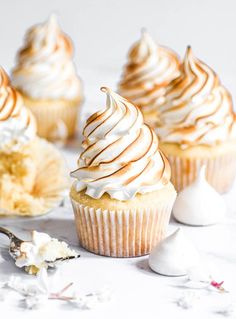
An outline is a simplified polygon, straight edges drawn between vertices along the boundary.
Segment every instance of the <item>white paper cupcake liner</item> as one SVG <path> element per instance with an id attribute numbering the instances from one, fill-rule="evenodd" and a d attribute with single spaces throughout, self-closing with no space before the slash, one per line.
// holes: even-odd
<path id="1" fill-rule="evenodd" d="M 80 243 L 84 248 L 92 252 L 100 255 L 116 257 L 131 257 L 140 256 L 148 254 L 155 245 L 165 236 L 173 204 L 174 198 L 167 203 L 164 203 L 155 209 L 138 210 L 119 210 L 115 211 L 96 209 L 90 207 L 86 207 L 80 204 L 72 198 L 71 199 L 74 212 L 77 232 Z"/>
<path id="2" fill-rule="evenodd" d="M 61 104 L 61 102 L 52 101 L 49 106 L 48 101 L 44 106 L 43 101 L 41 105 L 35 104 L 37 105 L 31 105 L 31 103 L 26 101 L 26 105 L 32 112 L 37 120 L 38 128 L 37 132 L 39 136 L 45 138 L 50 139 L 52 134 L 56 134 L 53 131 L 55 130 L 56 126 L 59 122 L 64 124 L 66 131 L 66 137 L 70 137 L 74 135 L 76 128 L 80 102 L 78 102 L 78 105 L 73 105 L 68 102 L 68 105 L 64 104 Z"/>

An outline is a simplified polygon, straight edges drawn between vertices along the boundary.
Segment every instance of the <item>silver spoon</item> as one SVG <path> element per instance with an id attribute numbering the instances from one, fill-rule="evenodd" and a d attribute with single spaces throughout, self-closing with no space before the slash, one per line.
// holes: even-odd
<path id="1" fill-rule="evenodd" d="M 21 254 L 20 248 L 22 243 L 27 242 L 25 241 L 20 239 L 10 231 L 0 226 L 0 233 L 4 234 L 10 239 L 9 252 L 10 255 L 15 261 Z M 61 262 L 72 259 L 78 258 L 81 256 L 79 255 L 75 256 L 62 257 L 58 258 L 54 261 L 45 261 L 48 265 L 49 267 L 54 268 L 56 264 L 56 263 Z"/>

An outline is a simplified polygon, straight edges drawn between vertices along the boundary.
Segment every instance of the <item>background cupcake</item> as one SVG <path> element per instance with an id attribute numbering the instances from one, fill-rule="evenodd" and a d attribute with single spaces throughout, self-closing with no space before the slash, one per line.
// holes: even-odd
<path id="1" fill-rule="evenodd" d="M 119 90 L 120 94 L 141 108 L 144 116 L 145 122 L 153 126 L 156 124 L 156 117 L 158 107 L 162 101 L 162 97 L 165 93 L 165 89 L 169 82 L 179 75 L 179 64 L 180 64 L 178 56 L 171 50 L 165 47 L 159 46 L 156 44 L 146 30 L 142 30 L 141 39 L 136 43 L 134 45 L 129 52 L 127 65 L 125 66 L 121 81 L 119 84 Z"/>
<path id="2" fill-rule="evenodd" d="M 64 162 L 58 152 L 52 145 L 36 136 L 36 122 L 33 115 L 23 104 L 23 100 L 21 96 L 11 85 L 8 77 L 4 70 L 0 67 L 0 215 L 37 215 L 45 213 L 60 202 L 67 183 L 65 176 L 65 171 Z"/>
<path id="3" fill-rule="evenodd" d="M 143 123 L 143 116 L 137 107 L 107 88 L 101 88 L 107 95 L 107 105 L 105 109 L 92 115 L 87 121 L 83 132 L 84 138 L 83 146 L 84 150 L 80 155 L 78 163 L 78 169 L 70 174 L 78 180 L 73 185 L 70 193 L 75 216 L 76 225 L 81 245 L 87 249 L 98 254 L 119 257 L 139 256 L 149 253 L 152 247 L 164 237 L 176 193 L 173 186 L 170 182 L 170 169 L 168 161 L 158 147 L 158 140 L 153 130 Z"/>
<path id="4" fill-rule="evenodd" d="M 224 88 L 215 72 L 209 67 L 194 56 L 190 47 L 188 47 L 186 53 L 179 77 L 171 82 L 166 91 L 164 103 L 159 108 L 159 112 L 158 116 L 159 122 L 157 127 L 159 136 L 161 141 L 161 148 L 168 157 L 172 168 L 172 180 L 177 190 L 180 190 L 195 180 L 199 170 L 202 165 L 206 165 L 206 172 L 208 181 L 214 188 L 220 192 L 225 192 L 231 187 L 236 173 L 236 135 L 235 116 L 233 109 L 231 96 L 228 91 Z"/>
<path id="5" fill-rule="evenodd" d="M 38 123 L 38 132 L 39 136 L 54 140 L 73 136 L 76 128 L 78 109 L 82 99 L 81 86 L 80 80 L 76 74 L 75 66 L 72 60 L 73 49 L 71 41 L 67 35 L 63 33 L 58 24 L 55 15 L 51 15 L 49 19 L 46 23 L 35 25 L 26 33 L 24 44 L 17 56 L 17 64 L 12 73 L 13 83 L 23 95 L 25 104 L 34 114 Z"/>

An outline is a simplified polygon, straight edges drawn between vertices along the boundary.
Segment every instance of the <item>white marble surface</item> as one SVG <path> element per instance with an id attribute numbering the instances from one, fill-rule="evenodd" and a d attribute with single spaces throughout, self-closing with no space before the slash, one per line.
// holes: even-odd
<path id="1" fill-rule="evenodd" d="M 230 292 L 225 294 L 213 291 L 201 290 L 194 290 L 199 298 L 191 309 L 183 309 L 176 304 L 177 300 L 182 297 L 183 293 L 191 291 L 187 288 L 183 288 L 187 277 L 167 277 L 155 274 L 148 267 L 148 257 L 124 259 L 117 259 L 97 256 L 87 252 L 80 248 L 81 258 L 64 264 L 59 268 L 65 283 L 73 281 L 78 284 L 82 292 L 99 289 L 105 286 L 109 286 L 113 292 L 113 298 L 109 303 L 103 304 L 93 310 L 76 310 L 67 306 L 64 302 L 51 301 L 41 308 L 36 310 L 25 310 L 19 306 L 19 297 L 14 293 L 9 294 L 2 303 L 0 301 L 1 312 L 15 314 L 20 318 L 25 318 L 33 314 L 33 318 L 39 318 L 44 314 L 52 313 L 61 317 L 68 314 L 74 319 L 77 315 L 81 318 L 111 318 L 118 318 L 130 315 L 140 318 L 144 317 L 149 318 L 169 318 L 173 316 L 177 318 L 215 318 L 221 317 L 216 312 L 225 308 L 230 304 L 236 302 L 236 279 L 235 275 L 236 255 L 235 249 L 236 237 L 236 222 L 235 211 L 232 207 L 235 203 L 233 191 L 224 197 L 229 207 L 226 218 L 222 224 L 208 227 L 194 227 L 182 226 L 186 235 L 193 243 L 197 247 L 215 279 L 225 281 L 225 286 Z M 27 238 L 28 230 L 34 229 L 46 232 L 55 237 L 65 240 L 73 246 L 78 248 L 72 211 L 70 203 L 66 202 L 65 207 L 60 207 L 44 217 L 20 219 L 2 219 L 0 224 L 14 231 L 22 238 Z M 34 280 L 15 267 L 12 259 L 8 256 L 7 249 L 8 240 L 0 234 L 0 278 L 2 282 L 12 274 L 21 276 L 22 280 Z M 170 233 L 180 225 L 172 220 L 169 227 Z"/>
<path id="2" fill-rule="evenodd" d="M 234 89 L 236 84 L 236 45 L 232 35 L 236 27 L 236 6 L 234 1 L 198 1 L 188 0 L 170 1 L 150 0 L 146 1 L 134 0 L 107 1 L 109 0 L 92 1 L 61 0 L 53 1 L 10 0 L 1 3 L 0 36 L 1 42 L 0 63 L 9 71 L 12 66 L 15 53 L 21 42 L 25 29 L 35 22 L 44 20 L 52 10 L 60 15 L 62 26 L 71 36 L 75 42 L 76 52 L 75 58 L 79 72 L 84 81 L 86 98 L 82 114 L 82 121 L 87 114 L 99 108 L 104 102 L 104 96 L 98 90 L 101 85 L 108 85 L 114 88 L 118 80 L 127 49 L 138 36 L 140 27 L 146 26 L 152 34 L 164 44 L 170 45 L 182 55 L 187 44 L 192 44 L 195 52 L 201 58 L 212 65 L 221 76 L 222 81 L 231 89 L 234 98 L 236 98 Z M 112 302 L 100 306 L 94 310 L 76 310 L 69 307 L 62 302 L 51 301 L 44 307 L 32 312 L 19 307 L 18 296 L 13 292 L 6 296 L 4 302 L 0 302 L 1 316 L 7 315 L 11 318 L 41 318 L 46 315 L 61 318 L 68 315 L 72 318 L 128 318 L 182 318 L 221 318 L 216 312 L 225 308 L 232 302 L 236 303 L 236 278 L 235 274 L 236 262 L 236 186 L 230 193 L 224 196 L 228 209 L 226 218 L 222 224 L 203 228 L 182 226 L 187 236 L 199 250 L 217 280 L 223 280 L 231 293 L 223 294 L 201 290 L 197 291 L 199 298 L 193 308 L 186 310 L 177 306 L 176 302 L 187 289 L 183 287 L 186 277 L 170 278 L 152 273 L 147 264 L 147 257 L 127 259 L 117 259 L 101 257 L 89 253 L 80 248 L 81 258 L 62 265 L 61 270 L 64 280 L 77 282 L 82 292 L 90 291 L 108 284 L 114 292 Z M 67 241 L 76 248 L 77 241 L 73 219 L 72 208 L 67 200 L 66 206 L 58 208 L 46 216 L 38 218 L 14 219 L 1 219 L 0 224 L 14 230 L 21 237 L 27 236 L 28 230 L 34 229 L 47 232 L 51 235 Z M 29 280 L 29 276 L 16 268 L 7 253 L 7 239 L 0 235 L 0 282 L 14 274 L 21 276 L 22 280 Z M 75 168 L 78 149 L 78 141 L 63 151 L 70 169 Z M 169 227 L 170 233 L 179 225 L 172 220 Z"/>

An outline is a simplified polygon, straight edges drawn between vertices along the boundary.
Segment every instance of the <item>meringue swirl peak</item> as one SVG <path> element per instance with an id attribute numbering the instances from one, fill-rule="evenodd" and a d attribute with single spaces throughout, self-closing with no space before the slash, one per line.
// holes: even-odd
<path id="1" fill-rule="evenodd" d="M 129 59 L 133 64 L 137 64 L 145 62 L 145 60 L 150 58 L 151 57 L 155 58 L 157 62 L 159 57 L 157 53 L 158 53 L 158 47 L 157 45 L 149 34 L 145 28 L 144 27 L 141 31 L 141 40 L 135 44 L 131 50 L 130 49 L 129 55 Z M 153 52 L 155 54 L 152 56 Z"/>
<path id="2" fill-rule="evenodd" d="M 200 263 L 200 257 L 199 253 L 186 236 L 181 228 L 178 228 L 170 235 L 162 240 L 151 252 L 149 256 L 149 266 L 153 271 L 162 275 L 169 276 L 182 276 L 186 275 L 193 269 L 199 267 Z"/>
<path id="3" fill-rule="evenodd" d="M 31 112 L 24 106 L 22 98 L 20 94 L 11 84 L 8 76 L 2 67 L 0 67 L 0 150 L 12 149 L 15 150 L 21 145 L 26 143 L 32 139 L 36 136 L 36 123 L 34 118 Z"/>
<path id="4" fill-rule="evenodd" d="M 79 156 L 78 167 L 70 176 L 77 178 L 76 187 L 77 191 L 86 190 L 86 194 L 94 198 L 99 198 L 105 193 L 109 194 L 111 198 L 122 200 L 128 200 L 134 197 L 138 193 L 152 192 L 161 188 L 170 182 L 170 166 L 164 154 L 159 150 L 157 137 L 153 130 L 143 122 L 143 117 L 138 107 L 108 88 L 102 86 L 101 91 L 107 94 L 106 108 L 96 113 L 89 117 L 83 130 L 84 140 L 82 144 L 83 150 Z"/>
<path id="5" fill-rule="evenodd" d="M 190 46 L 188 45 L 183 63 L 181 67 L 181 72 L 180 76 L 171 82 L 168 86 L 162 103 L 158 109 L 158 123 L 157 127 L 159 136 L 162 142 L 177 143 L 184 149 L 193 145 L 214 145 L 228 139 L 236 137 L 235 122 L 235 115 L 233 111 L 232 99 L 230 94 L 221 83 L 216 73 L 207 65 L 195 57 Z"/>
<path id="6" fill-rule="evenodd" d="M 58 99 L 56 98 L 72 99 L 80 97 L 81 93 L 81 85 L 80 80 L 76 74 L 76 69 L 72 60 L 73 52 L 73 47 L 71 39 L 62 31 L 57 21 L 55 14 L 52 14 L 46 22 L 32 26 L 26 33 L 23 46 L 17 54 L 17 64 L 12 73 L 13 83 L 20 91 L 31 98 L 44 99 Z"/>
<path id="7" fill-rule="evenodd" d="M 136 42 L 130 50 L 128 56 L 128 61 L 125 67 L 119 86 L 119 90 L 120 94 L 130 100 L 138 106 L 148 111 L 156 108 L 160 103 L 165 92 L 165 88 L 167 84 L 179 75 L 179 59 L 176 53 L 166 47 L 158 46 L 146 30 L 142 28 L 140 40 Z"/>

